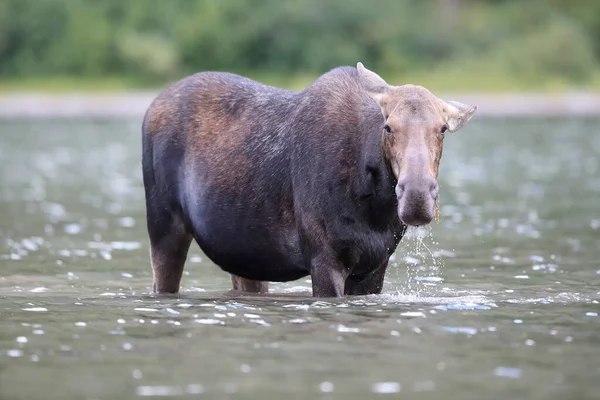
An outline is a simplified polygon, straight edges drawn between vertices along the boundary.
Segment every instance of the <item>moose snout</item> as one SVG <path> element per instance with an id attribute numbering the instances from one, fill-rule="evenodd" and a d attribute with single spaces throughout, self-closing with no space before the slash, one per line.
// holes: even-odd
<path id="1" fill-rule="evenodd" d="M 396 192 L 398 203 L 398 215 L 402 222 L 408 225 L 419 226 L 429 224 L 433 219 L 435 215 L 435 204 L 439 191 L 439 187 L 435 178 L 427 177 L 416 180 L 414 179 L 405 179 L 398 181 L 396 188 Z"/>

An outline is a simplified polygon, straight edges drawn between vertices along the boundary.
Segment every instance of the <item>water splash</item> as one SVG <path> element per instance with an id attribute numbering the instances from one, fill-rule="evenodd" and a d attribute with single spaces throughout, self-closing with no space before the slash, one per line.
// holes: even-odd
<path id="1" fill-rule="evenodd" d="M 397 293 L 406 292 L 413 293 L 417 295 L 425 295 L 430 293 L 443 279 L 440 275 L 444 266 L 444 262 L 442 256 L 454 256 L 453 252 L 436 248 L 440 245 L 434 240 L 431 226 L 423 227 L 409 227 L 406 232 L 401 242 L 398 250 L 391 259 L 393 267 L 399 267 L 399 263 L 404 263 L 406 267 L 406 273 L 405 284 L 396 289 Z M 404 281 L 399 275 L 397 281 Z M 398 276 L 401 268 L 397 268 L 397 274 Z"/>

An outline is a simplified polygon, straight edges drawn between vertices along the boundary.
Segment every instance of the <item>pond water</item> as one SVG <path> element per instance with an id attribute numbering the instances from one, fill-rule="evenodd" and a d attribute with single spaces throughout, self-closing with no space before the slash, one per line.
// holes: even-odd
<path id="1" fill-rule="evenodd" d="M 474 119 L 466 128 L 447 137 L 440 171 L 441 219 L 427 229 L 413 230 L 401 243 L 390 266 L 383 295 L 335 300 L 312 300 L 309 280 L 272 285 L 272 293 L 266 296 L 240 296 L 229 293 L 230 278 L 206 258 L 195 244 L 190 252 L 179 296 L 152 297 L 140 160 L 140 120 L 1 120 L 0 128 L 0 399 L 125 399 L 145 397 L 359 399 L 376 398 L 439 399 L 600 399 L 600 119 Z"/>

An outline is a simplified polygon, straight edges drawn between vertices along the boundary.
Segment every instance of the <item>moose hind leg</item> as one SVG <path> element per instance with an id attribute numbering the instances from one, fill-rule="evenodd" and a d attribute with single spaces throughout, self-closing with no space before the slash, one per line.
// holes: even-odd
<path id="1" fill-rule="evenodd" d="M 259 281 L 247 279 L 233 274 L 231 274 L 231 279 L 234 291 L 239 291 L 255 293 L 268 293 L 268 281 Z"/>
<path id="2" fill-rule="evenodd" d="M 150 240 L 150 251 L 153 273 L 153 291 L 156 293 L 178 293 L 184 266 L 192 239 L 191 235 L 180 217 L 163 208 L 158 212 L 153 212 L 152 208 L 149 208 L 147 217 L 148 229 Z"/>

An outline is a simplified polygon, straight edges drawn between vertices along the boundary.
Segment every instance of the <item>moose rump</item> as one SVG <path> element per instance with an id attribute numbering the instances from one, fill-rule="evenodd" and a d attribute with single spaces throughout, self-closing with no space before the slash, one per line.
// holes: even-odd
<path id="1" fill-rule="evenodd" d="M 267 291 L 267 281 L 288 281 L 311 275 L 314 296 L 380 293 L 388 260 L 401 238 L 406 225 L 399 217 L 398 175 L 393 152 L 386 147 L 386 117 L 381 101 L 385 88 L 373 91 L 371 73 L 359 64 L 359 68 L 341 67 L 326 73 L 301 92 L 284 91 L 231 73 L 203 72 L 187 77 L 165 89 L 148 108 L 142 127 L 142 164 L 155 293 L 177 293 L 189 247 L 193 239 L 212 261 L 231 275 L 234 289 L 258 292 Z"/>

